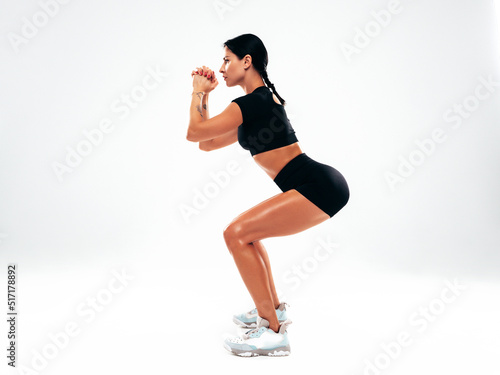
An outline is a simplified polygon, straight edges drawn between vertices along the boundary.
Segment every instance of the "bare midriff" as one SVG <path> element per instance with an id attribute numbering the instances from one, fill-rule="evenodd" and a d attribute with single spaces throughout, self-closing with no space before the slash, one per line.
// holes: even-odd
<path id="1" fill-rule="evenodd" d="M 253 156 L 254 161 L 268 174 L 270 178 L 274 180 L 274 179 L 281 169 L 291 160 L 295 157 L 303 153 L 300 147 L 298 142 L 282 147 L 257 154 Z"/>

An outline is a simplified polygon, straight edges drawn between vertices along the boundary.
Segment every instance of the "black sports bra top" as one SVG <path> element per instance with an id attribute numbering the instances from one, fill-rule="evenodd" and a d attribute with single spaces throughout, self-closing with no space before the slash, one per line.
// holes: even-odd
<path id="1" fill-rule="evenodd" d="M 272 91 L 266 86 L 259 86 L 251 93 L 237 98 L 231 101 L 239 105 L 242 113 L 243 122 L 238 128 L 238 142 L 244 149 L 249 150 L 252 156 L 267 151 L 278 148 L 298 142 L 298 140 L 287 116 L 284 107 L 274 101 Z"/>

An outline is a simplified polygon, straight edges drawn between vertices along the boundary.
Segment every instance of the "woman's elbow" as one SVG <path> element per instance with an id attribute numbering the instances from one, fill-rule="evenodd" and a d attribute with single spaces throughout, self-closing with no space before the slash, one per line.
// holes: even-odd
<path id="1" fill-rule="evenodd" d="M 214 150 L 210 147 L 211 141 L 211 140 L 207 141 L 200 141 L 199 144 L 199 148 L 200 150 L 208 152 Z"/>
<path id="2" fill-rule="evenodd" d="M 187 129 L 186 139 L 189 141 L 194 142 L 198 142 L 200 141 L 197 127 L 195 126 L 197 125 L 192 122 L 190 122 Z"/>
<path id="3" fill-rule="evenodd" d="M 198 140 L 197 140 L 193 131 L 188 130 L 186 135 L 186 139 L 189 141 L 194 142 L 198 142 Z"/>

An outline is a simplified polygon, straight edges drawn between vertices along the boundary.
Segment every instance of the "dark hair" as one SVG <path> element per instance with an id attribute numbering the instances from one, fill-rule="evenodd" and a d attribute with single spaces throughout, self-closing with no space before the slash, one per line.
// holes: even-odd
<path id="1" fill-rule="evenodd" d="M 285 100 L 280 97 L 274 86 L 270 81 L 267 74 L 268 54 L 264 45 L 260 38 L 253 34 L 243 34 L 231 39 L 227 40 L 223 45 L 233 52 L 240 60 L 244 58 L 245 55 L 249 54 L 252 58 L 252 63 L 254 67 L 261 76 L 266 84 L 278 98 L 282 105 L 286 105 Z"/>

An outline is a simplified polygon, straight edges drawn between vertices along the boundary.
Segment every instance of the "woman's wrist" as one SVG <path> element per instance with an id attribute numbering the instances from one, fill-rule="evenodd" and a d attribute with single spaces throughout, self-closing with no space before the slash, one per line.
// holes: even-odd
<path id="1" fill-rule="evenodd" d="M 206 95 L 210 92 L 209 91 L 203 90 L 201 90 L 194 88 L 192 93 L 194 94 L 195 93 L 203 93 L 201 94 Z"/>

